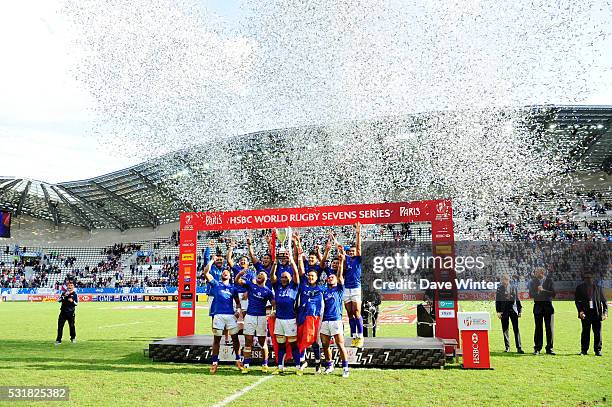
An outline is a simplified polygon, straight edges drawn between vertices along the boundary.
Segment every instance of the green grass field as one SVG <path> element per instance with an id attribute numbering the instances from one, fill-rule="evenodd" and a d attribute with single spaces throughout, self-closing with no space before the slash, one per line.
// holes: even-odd
<path id="1" fill-rule="evenodd" d="M 69 385 L 70 389 L 70 402 L 42 402 L 30 403 L 38 405 L 111 406 L 202 406 L 213 405 L 242 389 L 261 380 L 265 376 L 255 367 L 249 375 L 242 375 L 229 366 L 222 366 L 216 376 L 209 375 L 209 364 L 198 365 L 154 363 L 142 354 L 150 340 L 175 335 L 176 314 L 175 303 L 81 303 L 77 317 L 78 343 L 72 344 L 67 340 L 68 328 L 66 324 L 64 344 L 54 347 L 58 303 L 0 303 L 0 315 L 3 325 L 0 331 L 0 385 L 47 386 Z M 604 357 L 578 356 L 580 327 L 572 302 L 557 302 L 555 325 L 555 356 L 542 355 L 535 357 L 528 353 L 532 349 L 533 327 L 531 303 L 527 303 L 521 326 L 526 355 L 504 354 L 499 320 L 494 319 L 491 337 L 493 371 L 465 371 L 452 364 L 443 370 L 400 370 L 352 369 L 350 379 L 342 379 L 340 369 L 332 376 L 315 376 L 311 371 L 301 377 L 290 375 L 269 378 L 228 405 L 272 406 L 297 405 L 396 406 L 448 405 L 545 406 L 578 406 L 605 405 L 612 396 L 612 324 L 611 320 L 603 323 Z M 415 326 L 383 325 L 379 336 L 415 336 Z M 197 333 L 208 333 L 210 321 L 205 310 L 199 310 Z M 462 303 L 465 310 L 494 310 L 493 303 Z M 133 309 L 135 305 L 173 305 L 168 309 Z M 27 402 L 0 402 L 0 405 L 27 405 Z"/>

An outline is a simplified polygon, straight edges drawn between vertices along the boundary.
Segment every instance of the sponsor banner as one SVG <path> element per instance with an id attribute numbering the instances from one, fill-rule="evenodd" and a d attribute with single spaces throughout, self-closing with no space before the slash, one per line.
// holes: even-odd
<path id="1" fill-rule="evenodd" d="M 88 294 L 78 294 L 79 303 L 80 302 L 91 302 L 92 300 L 92 295 Z"/>
<path id="2" fill-rule="evenodd" d="M 103 294 L 104 295 L 96 295 L 92 297 L 93 301 L 98 302 L 112 302 L 119 301 L 119 296 Z"/>
<path id="3" fill-rule="evenodd" d="M 181 230 L 189 231 L 200 230 L 266 229 L 284 227 L 295 227 L 295 228 L 348 225 L 358 222 L 365 224 L 383 224 L 427 221 L 438 215 L 445 220 L 452 216 L 452 209 L 449 201 L 423 201 L 404 203 L 386 203 L 316 207 L 288 208 L 219 212 L 181 213 Z"/>
<path id="4" fill-rule="evenodd" d="M 27 301 L 36 302 L 54 302 L 58 300 L 58 296 L 54 295 L 28 295 L 27 297 Z"/>
<path id="5" fill-rule="evenodd" d="M 178 301 L 178 295 L 145 295 L 144 297 L 144 301 L 158 301 L 173 302 Z"/>
<path id="6" fill-rule="evenodd" d="M 181 260 L 184 261 L 193 261 L 195 257 L 194 253 L 183 253 L 181 256 Z"/>
<path id="7" fill-rule="evenodd" d="M 181 308 L 192 308 L 193 306 L 193 302 L 189 301 L 181 301 L 180 309 Z"/>
<path id="8" fill-rule="evenodd" d="M 455 310 L 453 309 L 442 309 L 438 310 L 438 316 L 439 318 L 446 319 L 455 318 Z"/>
<path id="9" fill-rule="evenodd" d="M 180 310 L 180 317 L 187 317 L 189 318 L 193 317 L 193 310 Z"/>
<path id="10" fill-rule="evenodd" d="M 484 330 L 466 330 L 461 331 L 463 367 L 467 369 L 490 369 L 490 358 L 488 338 L 488 331 Z"/>
<path id="11" fill-rule="evenodd" d="M 454 309 L 455 307 L 455 301 L 451 300 L 440 300 L 442 301 L 438 301 L 438 308 L 445 309 Z"/>
<path id="12" fill-rule="evenodd" d="M 474 331 L 479 330 L 490 330 L 491 326 L 491 320 L 489 312 L 458 312 L 457 314 L 458 324 L 459 330 L 470 330 Z"/>

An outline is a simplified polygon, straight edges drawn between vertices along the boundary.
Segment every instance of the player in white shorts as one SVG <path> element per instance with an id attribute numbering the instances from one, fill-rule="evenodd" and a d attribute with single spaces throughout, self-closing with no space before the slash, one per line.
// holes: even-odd
<path id="1" fill-rule="evenodd" d="M 275 337 L 278 344 L 278 369 L 272 374 L 284 373 L 284 362 L 286 351 L 286 341 L 291 345 L 291 351 L 296 367 L 296 373 L 301 376 L 303 373 L 300 369 L 300 354 L 297 341 L 297 325 L 296 302 L 298 297 L 299 283 L 300 279 L 297 265 L 293 257 L 286 251 L 281 251 L 278 256 L 279 262 L 284 263 L 287 259 L 282 257 L 288 257 L 293 271 L 293 277 L 288 271 L 283 271 L 280 277 L 280 281 L 277 280 L 276 269 L 278 264 L 275 262 L 272 269 L 271 276 L 274 289 L 276 308 L 276 315 L 274 331 Z"/>
<path id="2" fill-rule="evenodd" d="M 337 275 L 331 274 L 327 280 L 327 285 L 324 289 L 323 293 L 324 309 L 320 332 L 326 363 L 325 374 L 330 374 L 334 369 L 330 345 L 331 338 L 333 337 L 338 348 L 342 362 L 343 370 L 343 377 L 349 377 L 347 353 L 344 343 L 344 337 L 342 319 L 342 300 L 344 289 L 344 279 L 343 275 L 344 259 L 344 252 L 341 246 L 338 246 L 338 255 L 340 262 Z"/>
<path id="3" fill-rule="evenodd" d="M 237 276 L 240 272 L 244 271 L 246 281 L 250 281 L 256 278 L 254 270 L 250 266 L 248 258 L 245 256 L 240 256 L 237 265 L 233 260 L 233 251 L 236 245 L 236 241 L 231 240 L 228 245 L 228 250 L 226 256 L 227 263 L 232 271 L 234 276 Z M 242 306 L 242 312 L 238 316 L 238 320 L 239 330 L 244 328 L 244 324 L 245 312 L 248 307 L 248 292 L 246 288 L 238 285 L 237 288 L 239 294 L 240 302 Z"/>
<path id="4" fill-rule="evenodd" d="M 254 337 L 256 335 L 263 352 L 262 372 L 267 372 L 268 368 L 268 347 L 266 341 L 267 326 L 266 307 L 269 301 L 274 309 L 275 303 L 274 296 L 271 289 L 266 286 L 267 276 L 265 271 L 259 272 L 255 280 L 248 280 L 243 277 L 247 271 L 243 270 L 236 275 L 235 283 L 246 288 L 250 299 L 244 322 L 245 345 L 243 354 L 244 358 L 244 367 L 241 373 L 248 373 L 251 361 L 251 355 Z"/>
<path id="5" fill-rule="evenodd" d="M 361 289 L 361 276 L 362 272 L 361 259 L 361 224 L 358 222 L 354 225 L 356 234 L 356 241 L 355 246 L 350 247 L 345 256 L 344 271 L 344 304 L 346 308 L 349 321 L 353 347 L 362 347 L 364 342 L 363 337 L 363 319 L 361 315 L 361 304 L 362 300 Z"/>
<path id="6" fill-rule="evenodd" d="M 220 343 L 224 330 L 227 330 L 231 336 L 236 363 L 239 370 L 242 370 L 242 365 L 240 361 L 240 344 L 238 336 L 238 325 L 233 305 L 234 301 L 240 311 L 240 303 L 236 287 L 230 283 L 230 271 L 226 269 L 221 273 L 221 281 L 216 281 L 210 273 L 212 261 L 204 268 L 205 278 L 211 286 L 212 291 L 214 292 L 215 302 L 213 322 L 213 332 L 214 338 L 213 342 L 211 374 L 215 374 L 218 367 Z"/>

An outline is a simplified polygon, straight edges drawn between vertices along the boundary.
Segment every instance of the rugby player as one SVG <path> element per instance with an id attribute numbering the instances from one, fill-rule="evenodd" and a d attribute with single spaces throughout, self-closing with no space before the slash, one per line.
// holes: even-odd
<path id="1" fill-rule="evenodd" d="M 258 341 L 263 351 L 262 372 L 268 372 L 268 347 L 266 341 L 267 323 L 266 310 L 266 306 L 269 300 L 274 310 L 275 302 L 273 292 L 266 286 L 267 278 L 266 272 L 262 270 L 258 272 L 255 280 L 249 280 L 248 277 L 243 277 L 247 271 L 242 269 L 236 276 L 235 281 L 237 285 L 243 286 L 247 289 L 249 297 L 249 301 L 244 322 L 245 345 L 243 351 L 244 362 L 242 373 L 248 373 L 250 365 L 254 336 L 257 336 Z"/>
<path id="2" fill-rule="evenodd" d="M 330 341 L 333 336 L 336 346 L 338 347 L 343 368 L 343 377 L 348 377 L 349 373 L 347 353 L 344 343 L 344 338 L 342 318 L 342 302 L 344 291 L 344 281 L 343 273 L 345 254 L 342 246 L 338 246 L 338 256 L 340 261 L 337 275 L 333 274 L 329 275 L 327 279 L 327 286 L 323 286 L 324 311 L 320 331 L 320 335 L 326 361 L 326 368 L 323 374 L 329 374 L 333 372 L 334 366 L 330 346 Z"/>
<path id="3" fill-rule="evenodd" d="M 269 278 L 272 266 L 272 258 L 270 254 L 273 249 L 271 246 L 271 240 L 270 236 L 266 235 L 265 238 L 268 245 L 269 251 L 261 256 L 261 259 L 257 258 L 257 257 L 253 248 L 252 239 L 247 237 L 247 245 L 250 259 L 258 274 L 261 270 L 266 272 L 267 276 L 266 284 L 271 290 L 272 286 L 270 276 Z"/>
<path id="4" fill-rule="evenodd" d="M 278 255 L 279 260 L 273 264 L 271 276 L 273 285 L 276 305 L 276 318 L 274 330 L 274 334 L 278 345 L 278 367 L 272 374 L 284 373 L 284 362 L 286 350 L 286 342 L 290 344 L 291 351 L 296 367 L 296 373 L 301 376 L 299 350 L 297 340 L 296 302 L 298 295 L 299 276 L 298 267 L 295 261 L 283 247 Z M 292 275 L 287 271 L 282 271 L 279 278 L 277 277 L 278 269 L 284 262 L 288 262 L 292 269 Z"/>
<path id="5" fill-rule="evenodd" d="M 236 245 L 235 240 L 231 240 L 228 246 L 227 257 L 227 263 L 235 276 L 242 271 L 245 271 L 245 278 L 250 281 L 255 279 L 255 272 L 250 268 L 249 259 L 245 256 L 240 256 L 237 265 L 233 262 L 233 251 Z M 241 286 L 236 286 L 238 294 L 239 292 L 240 301 L 243 307 L 243 313 L 239 315 L 239 325 L 243 325 L 244 313 L 248 307 L 248 294 L 247 289 Z"/>
<path id="6" fill-rule="evenodd" d="M 218 367 L 220 343 L 224 330 L 227 329 L 232 338 L 232 342 L 237 368 L 242 371 L 242 365 L 240 361 L 240 343 L 238 337 L 238 327 L 236 315 L 234 313 L 233 301 L 235 302 L 238 312 L 242 310 L 236 287 L 230 283 L 230 271 L 226 269 L 222 271 L 220 282 L 216 281 L 210 273 L 210 269 L 212 265 L 212 261 L 206 265 L 204 271 L 206 280 L 211 286 L 215 299 L 215 307 L 212 327 L 214 338 L 213 342 L 211 374 L 215 374 Z"/>
<path id="7" fill-rule="evenodd" d="M 363 337 L 363 320 L 361 314 L 361 303 L 362 299 L 361 286 L 361 276 L 362 272 L 361 261 L 361 224 L 358 222 L 354 225 L 356 233 L 356 239 L 355 246 L 350 247 L 345 257 L 344 272 L 345 285 L 344 302 L 349 320 L 352 343 L 352 347 L 362 347 L 364 342 Z"/>
<path id="8" fill-rule="evenodd" d="M 297 314 L 298 334 L 298 346 L 300 353 L 300 369 L 303 370 L 308 366 L 305 360 L 305 351 L 308 347 L 312 346 L 315 359 L 315 372 L 320 374 L 320 348 L 318 340 L 323 298 L 322 293 L 322 288 L 318 283 L 321 268 L 313 267 L 311 259 L 312 253 L 299 271 L 300 275 L 299 294 L 299 306 Z M 299 235 L 296 235 L 295 241 L 298 255 L 303 252 Z M 311 266 L 306 270 L 307 266 Z"/>
<path id="9" fill-rule="evenodd" d="M 224 263 L 224 259 L 220 252 L 216 247 L 216 244 L 214 240 L 210 240 L 208 247 L 206 247 L 204 254 L 204 264 L 208 265 L 212 258 L 213 262 L 209 270 L 210 273 L 216 281 L 221 282 L 221 275 L 226 266 Z M 209 316 L 214 320 L 214 305 L 215 307 L 214 294 L 209 284 L 208 296 Z M 224 332 L 226 346 L 230 344 L 228 331 L 226 329 Z M 212 254 L 213 249 L 216 251 Z"/>

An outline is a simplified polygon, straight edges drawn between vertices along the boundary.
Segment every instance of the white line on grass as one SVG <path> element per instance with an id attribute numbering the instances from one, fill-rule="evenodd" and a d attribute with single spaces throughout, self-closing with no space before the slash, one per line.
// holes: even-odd
<path id="1" fill-rule="evenodd" d="M 115 324 L 111 325 L 101 326 L 98 327 L 99 329 L 117 327 L 131 325 L 145 323 L 141 321 L 137 321 L 137 322 L 124 323 L 120 324 Z"/>
<path id="2" fill-rule="evenodd" d="M 256 387 L 266 381 L 274 377 L 275 376 L 265 376 L 260 379 L 254 383 L 246 387 L 223 400 L 215 404 L 211 407 L 221 407 L 225 406 L 243 395 Z"/>

